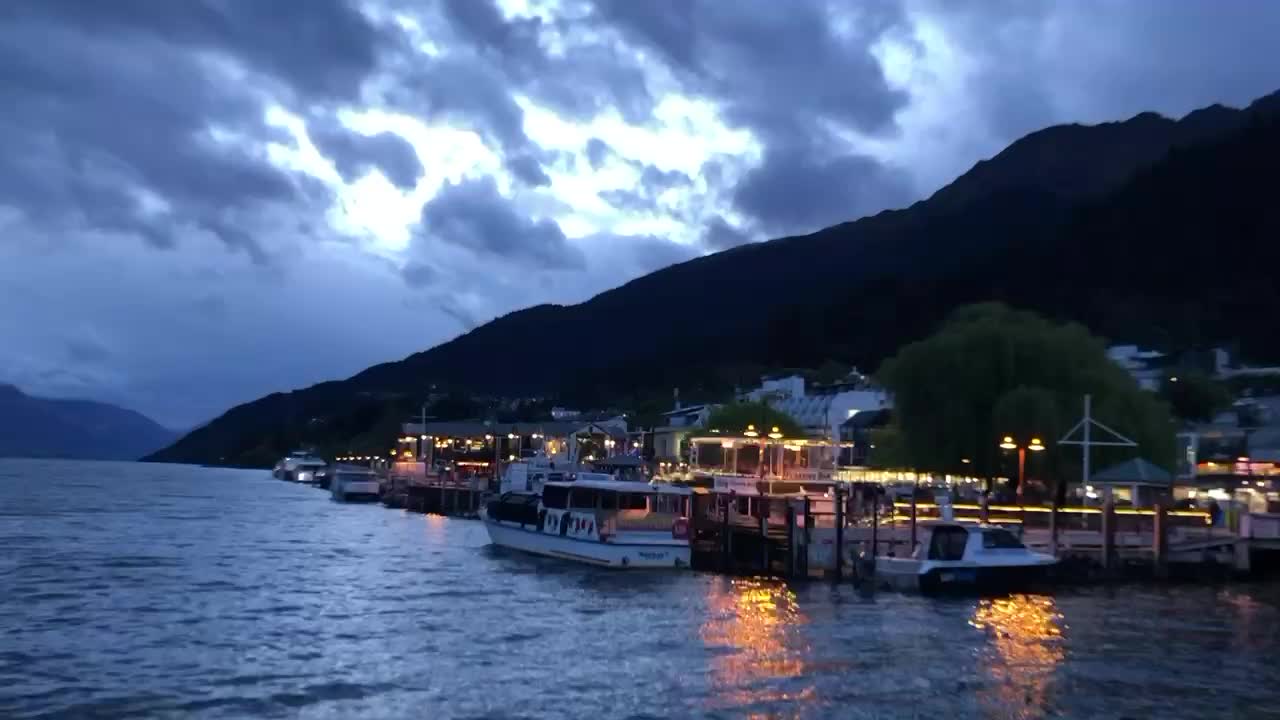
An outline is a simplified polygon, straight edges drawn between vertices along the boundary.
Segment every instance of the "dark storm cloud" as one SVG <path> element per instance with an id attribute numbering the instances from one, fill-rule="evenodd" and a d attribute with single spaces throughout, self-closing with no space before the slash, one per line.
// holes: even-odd
<path id="1" fill-rule="evenodd" d="M 888 207 L 901 206 L 913 198 L 914 191 L 905 175 L 889 170 L 873 159 L 855 155 L 841 155 L 828 158 L 804 154 L 805 148 L 789 148 L 775 145 L 768 150 L 762 165 L 748 172 L 735 189 L 733 195 L 735 205 L 741 210 L 758 219 L 765 232 L 772 234 L 809 231 L 855 219 Z"/>
<path id="2" fill-rule="evenodd" d="M 420 262 L 415 261 L 408 264 L 401 270 L 401 274 L 406 283 L 411 287 L 420 288 L 429 286 L 438 279 L 439 274 L 435 269 L 430 266 Z"/>
<path id="3" fill-rule="evenodd" d="M 105 345 L 90 337 L 82 336 L 76 336 L 66 340 L 67 357 L 74 363 L 98 363 L 109 359 L 112 353 Z"/>
<path id="4" fill-rule="evenodd" d="M 119 50 L 141 42 L 140 51 L 166 46 L 176 52 L 208 51 L 220 57 L 233 59 L 260 76 L 274 78 L 308 98 L 346 99 L 356 95 L 363 79 L 375 69 L 378 53 L 403 41 L 399 34 L 388 28 L 375 26 L 347 0 L 316 0 L 304 6 L 274 5 L 246 0 L 197 0 L 175 3 L 164 0 L 116 0 L 104 3 L 75 0 L 11 0 L 0 5 L 0 22 L 11 32 L 5 33 L 11 40 L 20 29 L 41 33 L 55 28 L 70 36 L 101 40 L 104 46 Z M 49 49 L 51 57 L 66 51 L 57 45 Z"/>
<path id="5" fill-rule="evenodd" d="M 464 55 L 458 55 L 423 61 L 415 58 L 416 68 L 406 68 L 409 73 L 394 94 L 394 100 L 407 109 L 418 110 L 428 117 L 448 121 L 476 130 L 489 142 L 499 146 L 504 152 L 519 152 L 528 150 L 532 144 L 523 129 L 524 113 L 513 97 L 504 77 L 493 67 Z"/>
<path id="6" fill-rule="evenodd" d="M 466 331 L 473 330 L 481 324 L 479 319 L 472 313 L 464 307 L 447 296 L 438 299 L 436 307 L 443 313 L 455 321 Z"/>
<path id="7" fill-rule="evenodd" d="M 264 121 L 264 96 L 238 72 L 317 102 L 355 92 L 360 78 L 372 70 L 379 36 L 363 15 L 343 3 L 323 2 L 269 9 L 256 2 L 176 3 L 148 0 L 105 3 L 55 1 L 0 3 L 0 93 L 6 98 L 6 111 L 0 117 L 0 202 L 18 206 L 29 219 L 56 227 L 76 226 L 135 234 L 156 246 L 172 247 L 183 232 L 204 231 L 262 262 L 269 254 L 259 241 L 258 224 L 275 211 L 322 207 L 330 198 L 318 183 L 275 166 L 266 157 L 265 142 L 288 142 L 287 136 Z M 239 63 L 237 72 L 213 60 Z"/>
<path id="8" fill-rule="evenodd" d="M 425 204 L 422 211 L 422 228 L 429 235 L 442 241 L 477 252 L 520 262 L 529 262 L 538 268 L 557 269 L 581 268 L 585 264 L 581 252 L 569 243 L 558 225 L 553 220 L 528 218 L 520 215 L 500 193 L 492 177 L 466 180 L 456 184 L 446 183 L 432 200 Z"/>
<path id="9" fill-rule="evenodd" d="M 405 77 L 389 92 L 390 102 L 396 107 L 421 116 L 453 122 L 474 129 L 499 150 L 506 169 L 528 186 L 539 187 L 551 183 L 543 168 L 553 159 L 548 152 L 531 141 L 524 131 L 524 113 L 515 98 L 517 92 L 562 115 L 583 121 L 608 110 L 617 110 L 629 123 L 648 120 L 654 103 L 641 70 L 632 59 L 622 57 L 613 44 L 579 38 L 555 53 L 548 50 L 543 36 L 567 31 L 530 18 L 506 19 L 491 0 L 447 0 L 438 5 L 438 14 L 424 17 L 429 26 L 451 36 L 455 42 L 441 55 L 428 59 L 410 55 L 402 56 L 399 71 Z M 408 11 L 421 9 L 409 3 Z"/>
<path id="10" fill-rule="evenodd" d="M 704 232 L 702 240 L 704 245 L 712 251 L 726 250 L 748 242 L 752 239 L 748 234 L 731 225 L 721 216 L 717 215 L 711 219 Z"/>
<path id="11" fill-rule="evenodd" d="M 655 204 L 652 198 L 634 190 L 618 189 L 598 191 L 597 195 L 605 202 L 616 209 L 632 212 L 646 212 L 652 210 Z"/>
<path id="12" fill-rule="evenodd" d="M 641 173 L 640 183 L 650 195 L 657 195 L 667 190 L 690 187 L 693 183 L 691 178 L 685 173 L 675 170 L 664 171 L 652 165 L 645 165 Z"/>
<path id="13" fill-rule="evenodd" d="M 668 190 L 690 188 L 694 181 L 685 173 L 675 170 L 661 170 L 655 166 L 635 161 L 627 161 L 634 167 L 641 171 L 636 189 L 618 188 L 600 191 L 596 194 L 605 202 L 618 209 L 633 212 L 647 212 L 659 210 L 659 196 Z M 608 154 L 608 149 L 602 153 L 596 147 L 597 154 Z M 588 143 L 587 152 L 593 151 L 592 146 Z"/>
<path id="14" fill-rule="evenodd" d="M 654 235 L 625 235 L 610 233 L 596 233 L 573 241 L 585 249 L 589 257 L 588 270 L 595 276 L 607 279 L 607 285 L 620 284 L 638 276 L 698 257 L 701 253 L 701 248 L 671 241 Z"/>
<path id="15" fill-rule="evenodd" d="M 550 185 L 551 181 L 549 177 L 542 168 L 541 163 L 531 155 L 525 154 L 507 158 L 504 165 L 511 174 L 525 184 L 531 187 L 540 187 Z"/>
<path id="16" fill-rule="evenodd" d="M 857 214 L 832 215 L 839 206 L 848 214 L 882 209 L 883 193 L 854 194 L 871 187 L 883 173 L 870 158 L 853 156 L 830 136 L 830 124 L 873 135 L 894 130 L 894 114 L 907 103 L 907 95 L 890 87 L 871 47 L 885 32 L 905 22 L 896 4 L 833 5 L 816 2 L 781 3 L 764 0 L 734 3 L 711 2 L 596 0 L 597 16 L 604 26 L 618 30 L 624 38 L 660 55 L 687 89 L 716 99 L 729 123 L 750 129 L 765 146 L 764 166 L 753 173 L 750 190 L 735 193 L 738 209 L 772 232 L 811 229 L 834 220 L 853 219 Z M 805 195 L 814 189 L 813 183 L 795 184 L 796 178 L 806 173 L 821 175 L 821 201 Z M 811 215 L 793 209 L 797 205 L 816 212 Z"/>
<path id="17" fill-rule="evenodd" d="M 251 0 L 113 0 L 104 3 L 91 0 L 10 0 L 0 5 L 0 22 L 19 21 L 49 22 L 87 35 L 110 36 L 122 45 L 159 40 L 172 45 L 211 51 L 236 58 L 259 71 L 284 81 L 301 95 L 344 99 L 357 93 L 363 80 L 374 70 L 380 51 L 403 40 L 388 28 L 377 27 L 348 0 L 310 0 L 305 3 L 274 3 Z"/>
<path id="18" fill-rule="evenodd" d="M 894 112 L 906 104 L 906 94 L 890 88 L 870 47 L 885 31 L 905 21 L 896 3 L 877 3 L 858 8 L 839 3 L 838 11 L 821 2 L 785 3 L 763 0 L 726 3 L 712 1 L 660 0 L 638 3 L 627 0 L 596 0 L 600 16 L 626 36 L 657 51 L 690 88 L 709 94 L 721 101 L 731 118 L 768 136 L 794 128 L 799 114 L 803 121 L 832 120 L 868 133 L 891 128 Z"/>
<path id="19" fill-rule="evenodd" d="M 612 148 L 604 141 L 598 138 L 593 137 L 587 141 L 584 150 L 590 165 L 593 170 L 599 170 L 613 153 Z"/>
<path id="20" fill-rule="evenodd" d="M 415 61 L 408 77 L 392 94 L 392 103 L 419 115 L 473 129 L 503 156 L 506 169 L 529 187 L 549 186 L 550 180 L 543 168 L 544 158 L 550 159 L 550 155 L 530 140 L 524 130 L 524 112 L 514 99 L 506 77 L 497 69 L 481 59 L 460 54 L 422 62 Z"/>
<path id="21" fill-rule="evenodd" d="M 307 124 L 308 135 L 321 153 L 333 161 L 336 168 L 346 181 L 350 182 L 376 168 L 392 183 L 403 189 L 412 189 L 422 175 L 423 167 L 413 146 L 405 138 L 390 132 L 384 132 L 373 135 L 364 135 L 344 126 L 334 117 L 315 118 Z"/>
<path id="22" fill-rule="evenodd" d="M 583 33 L 575 18 L 562 19 L 555 23 L 546 23 L 537 18 L 505 18 L 493 0 L 443 0 L 441 15 L 445 26 L 452 31 L 457 40 L 476 49 L 478 55 L 500 71 L 511 88 L 526 93 L 559 113 L 580 119 L 586 119 L 607 109 L 616 109 L 627 122 L 636 123 L 649 119 L 654 101 L 648 89 L 642 70 L 632 58 L 626 57 L 612 44 Z M 550 52 L 545 38 L 549 34 L 573 36 L 571 41 Z"/>
<path id="23" fill-rule="evenodd" d="M 684 245 L 653 236 L 630 236 L 625 239 L 625 244 L 632 249 L 632 255 L 641 273 L 648 273 L 675 264 L 687 261 L 699 255 L 697 248 Z"/>
<path id="24" fill-rule="evenodd" d="M 1280 27 L 1280 4 L 1185 0 L 1163 3 L 1115 3 L 1102 0 L 1050 3 L 999 2 L 957 3 L 944 0 L 914 0 L 913 7 L 946 33 L 948 43 L 964 52 L 968 64 L 963 99 L 974 106 L 971 114 L 949 116 L 957 133 L 985 138 L 977 147 L 955 139 L 950 150 L 958 156 L 939 173 L 916 167 L 917 172 L 943 182 L 1022 135 L 1050 124 L 1069 122 L 1102 122 L 1124 119 L 1148 110 L 1176 117 L 1214 102 L 1242 106 L 1280 86 L 1280 55 L 1274 51 L 1274 28 Z"/>

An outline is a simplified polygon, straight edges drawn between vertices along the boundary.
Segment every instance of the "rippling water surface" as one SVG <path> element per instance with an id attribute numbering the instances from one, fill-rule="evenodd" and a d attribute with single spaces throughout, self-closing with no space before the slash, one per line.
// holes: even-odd
<path id="1" fill-rule="evenodd" d="M 334 503 L 320 490 L 272 480 L 267 472 L 109 463 L 0 461 L 0 717 L 590 718 L 733 717 L 788 718 L 1134 718 L 1277 717 L 1280 708 L 1280 591 L 1273 585 L 1174 588 L 1128 587 L 982 600 L 938 601 L 894 594 L 867 596 L 821 583 L 796 585 L 695 574 L 621 574 L 544 561 L 491 549 L 480 523 Z"/>

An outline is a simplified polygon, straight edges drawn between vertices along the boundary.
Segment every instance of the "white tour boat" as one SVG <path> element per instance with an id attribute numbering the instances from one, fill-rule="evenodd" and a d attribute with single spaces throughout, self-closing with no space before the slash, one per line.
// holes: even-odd
<path id="1" fill-rule="evenodd" d="M 1043 578 L 1057 560 L 1049 555 L 1029 550 L 1012 532 L 999 526 L 980 524 L 964 524 L 946 520 L 925 522 L 919 526 L 922 535 L 911 557 L 878 556 L 875 560 L 875 582 L 896 589 L 926 592 L 979 592 L 1009 590 L 1027 586 Z"/>
<path id="2" fill-rule="evenodd" d="M 322 458 L 309 452 L 297 451 L 282 459 L 273 469 L 273 476 L 289 481 L 313 484 L 319 482 L 316 471 L 324 471 L 327 467 L 327 462 Z"/>
<path id="3" fill-rule="evenodd" d="M 332 498 L 339 501 L 360 500 L 377 500 L 380 496 L 380 486 L 377 474 L 372 470 L 367 468 L 348 466 L 340 466 L 331 472 L 329 479 L 329 487 Z"/>
<path id="4" fill-rule="evenodd" d="M 687 568 L 690 564 L 689 488 L 616 479 L 605 473 L 578 472 L 573 480 L 543 480 L 537 493 L 532 483 L 512 488 L 504 475 L 504 493 L 481 510 L 481 516 L 493 544 L 534 554 L 614 568 Z"/>

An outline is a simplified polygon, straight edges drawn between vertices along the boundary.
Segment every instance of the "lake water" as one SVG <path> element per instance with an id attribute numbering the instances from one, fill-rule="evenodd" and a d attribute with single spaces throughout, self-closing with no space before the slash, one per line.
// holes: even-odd
<path id="1" fill-rule="evenodd" d="M 895 594 L 860 595 L 850 587 L 725 578 L 706 574 L 623 574 L 541 560 L 491 549 L 480 523 L 330 502 L 325 492 L 272 479 L 267 472 L 155 465 L 0 460 L 0 718 L 175 717 L 434 718 L 935 718 L 1136 718 L 1277 717 L 1280 712 L 1280 590 L 1274 585 L 1123 587 L 979 600 L 932 600 Z"/>

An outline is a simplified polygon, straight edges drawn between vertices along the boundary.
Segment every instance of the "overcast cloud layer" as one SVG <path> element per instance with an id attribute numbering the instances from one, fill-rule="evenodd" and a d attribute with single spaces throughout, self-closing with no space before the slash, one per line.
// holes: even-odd
<path id="1" fill-rule="evenodd" d="M 8 0 L 0 4 L 0 360 L 0 378 L 33 393 L 87 397 L 126 404 L 175 427 L 189 427 L 253 397 L 333 378 L 432 346 L 504 312 L 539 302 L 572 303 L 658 267 L 746 242 L 809 231 L 919 199 L 1026 132 L 1057 122 L 1119 120 L 1148 109 L 1175 116 L 1213 102 L 1240 105 L 1280 87 L 1280 60 L 1269 32 L 1280 25 L 1280 4 L 1181 0 L 1166 2 L 848 2 L 752 0 L 371 1 L 151 0 Z"/>

